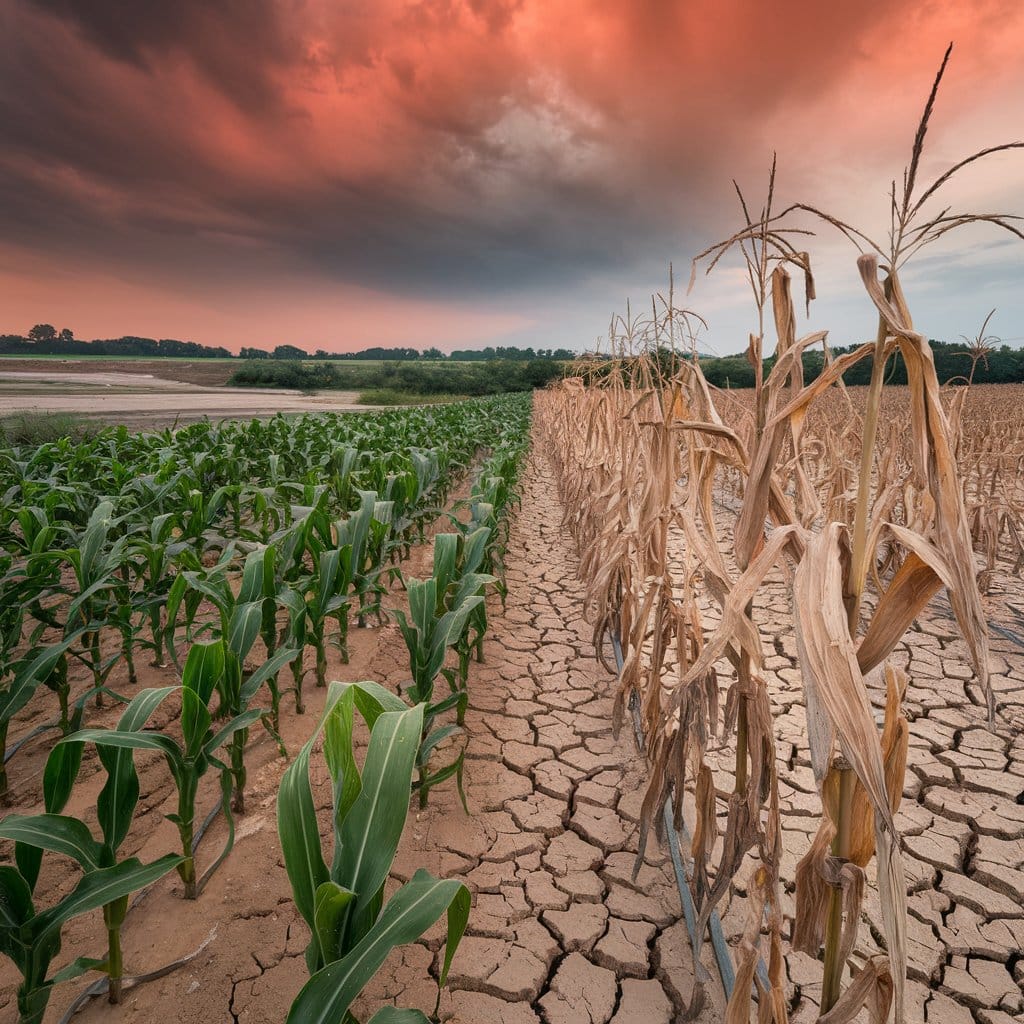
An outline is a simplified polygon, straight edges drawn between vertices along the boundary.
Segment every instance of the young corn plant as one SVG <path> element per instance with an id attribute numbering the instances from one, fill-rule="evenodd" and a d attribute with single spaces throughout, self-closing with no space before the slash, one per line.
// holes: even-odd
<path id="1" fill-rule="evenodd" d="M 394 947 L 416 940 L 447 911 L 448 930 L 445 954 L 439 976 L 439 996 L 468 920 L 470 893 L 461 882 L 437 879 L 421 869 L 385 903 L 384 890 L 406 821 L 410 784 L 422 730 L 423 706 L 411 707 L 375 683 L 331 684 L 323 721 L 284 774 L 278 798 L 278 829 L 296 906 L 312 933 L 305 959 L 311 976 L 292 1004 L 287 1024 L 311 1024 L 324 1021 L 355 1022 L 349 1007 Z M 320 735 L 333 793 L 333 851 L 323 850 L 309 775 L 312 750 Z M 387 1008 L 375 1012 L 369 1024 L 426 1024 L 428 1019 L 421 1011 Z M 353 727 L 357 710 L 370 729 L 370 742 L 361 772 L 353 754 Z"/>
<path id="2" fill-rule="evenodd" d="M 351 543 L 316 551 L 316 571 L 303 581 L 302 589 L 311 639 L 315 650 L 317 687 L 326 687 L 327 657 L 327 625 L 332 619 L 338 623 L 337 643 L 344 663 L 348 662 L 347 638 L 348 634 L 348 616 L 353 596 L 353 547 Z"/>
<path id="3" fill-rule="evenodd" d="M 0 951 L 12 961 L 21 975 L 17 996 L 18 1024 L 42 1024 L 52 990 L 56 984 L 75 979 L 90 970 L 105 969 L 107 961 L 85 957 L 77 959 L 55 974 L 50 975 L 51 964 L 60 952 L 62 926 L 73 918 L 105 906 L 148 886 L 173 869 L 178 860 L 173 854 L 144 865 L 134 857 L 108 868 L 91 868 L 84 873 L 72 891 L 60 902 L 44 910 L 37 910 L 33 899 L 35 879 L 27 880 L 14 865 L 0 865 L 0 895 L 5 911 L 0 921 Z M 62 852 L 72 856 L 70 844 Z"/>
<path id="4" fill-rule="evenodd" d="M 352 543 L 354 582 L 359 601 L 358 610 L 358 626 L 365 627 L 368 616 L 372 614 L 382 621 L 381 601 L 387 591 L 384 579 L 387 564 L 396 543 L 393 531 L 394 503 L 388 500 L 377 500 L 376 492 L 360 492 L 361 504 L 358 512 L 347 520 L 345 530 L 339 529 L 339 543 Z M 394 579 L 399 571 L 393 567 L 389 572 L 389 578 Z"/>
<path id="5" fill-rule="evenodd" d="M 11 677 L 0 688 L 0 800 L 6 800 L 8 783 L 6 764 L 22 745 L 35 736 L 54 728 L 66 736 L 80 725 L 85 702 L 93 691 L 89 691 L 80 697 L 74 708 L 70 707 L 70 688 L 67 677 L 68 652 L 80 640 L 83 630 L 79 629 L 54 644 L 31 646 L 24 656 L 7 666 Z M 41 685 L 50 689 L 57 695 L 60 706 L 60 714 L 57 721 L 39 726 L 9 748 L 7 742 L 10 725 L 15 715 L 23 709 Z"/>
<path id="6" fill-rule="evenodd" d="M 150 640 L 146 640 L 140 635 L 136 638 L 141 646 L 150 648 L 153 653 L 153 665 L 160 667 L 164 666 L 164 646 L 166 629 L 163 617 L 175 577 L 175 561 L 187 547 L 187 543 L 174 539 L 178 516 L 172 513 L 163 513 L 153 518 L 148 524 L 143 536 L 135 535 L 129 540 L 128 555 L 134 562 L 136 607 L 149 623 Z"/>
<path id="7" fill-rule="evenodd" d="M 482 570 L 487 554 L 487 547 L 491 531 L 484 526 L 456 534 L 436 534 L 434 541 L 434 575 L 438 595 L 438 615 L 447 610 L 459 608 L 472 596 L 485 597 L 486 587 L 497 582 L 497 578 Z M 465 628 L 454 645 L 459 660 L 458 677 L 459 688 L 465 690 L 468 681 L 469 663 L 474 649 L 479 662 L 483 662 L 483 641 L 487 631 L 487 617 L 486 600 L 482 600 L 472 609 Z"/>
<path id="8" fill-rule="evenodd" d="M 410 615 L 397 608 L 395 614 L 409 654 L 412 679 L 406 694 L 412 702 L 424 705 L 423 734 L 417 758 L 419 805 L 425 808 L 430 788 L 455 775 L 460 796 L 465 804 L 462 782 L 465 751 L 461 751 L 453 762 L 433 772 L 429 768 L 430 755 L 440 744 L 460 732 L 468 702 L 468 691 L 460 685 L 454 669 L 445 666 L 447 652 L 462 642 L 468 630 L 471 616 L 484 601 L 479 592 L 490 577 L 464 582 L 449 596 L 447 592 L 455 569 L 455 545 L 440 539 L 448 536 L 457 540 L 456 535 L 439 535 L 439 545 L 435 550 L 435 576 L 423 581 L 412 579 L 406 581 Z M 435 682 L 439 674 L 447 681 L 450 692 L 440 700 L 434 701 Z M 456 710 L 456 723 L 435 727 L 438 717 L 451 710 Z"/>
<path id="9" fill-rule="evenodd" d="M 56 812 L 66 804 L 80 768 L 82 743 L 71 742 L 54 747 L 43 774 L 47 813 L 32 816 L 10 815 L 0 823 L 0 837 L 33 849 L 70 856 L 87 872 L 116 868 L 131 861 L 118 862 L 118 852 L 131 827 L 139 797 L 139 781 L 134 765 L 134 750 L 100 745 L 98 755 L 108 776 L 95 805 L 103 840 L 96 840 L 86 825 L 78 819 Z M 94 967 L 108 975 L 108 995 L 110 1003 L 120 1003 L 122 993 L 123 962 L 121 930 L 128 908 L 129 891 L 118 894 L 102 904 L 108 955 Z M 121 716 L 116 729 L 121 732 L 135 732 L 143 726 L 161 698 L 159 690 L 146 690 L 132 702 Z M 38 871 L 38 858 L 23 852 L 19 863 L 24 877 Z M 183 857 L 169 854 L 154 863 L 163 867 L 158 877 L 180 866 Z"/>
<path id="10" fill-rule="evenodd" d="M 142 691 L 129 705 L 129 711 L 142 701 L 140 713 L 132 715 L 133 729 L 88 729 L 72 734 L 64 743 L 93 743 L 100 747 L 130 750 L 156 750 L 164 756 L 178 790 L 178 810 L 170 819 L 178 829 L 182 853 L 177 869 L 183 884 L 185 899 L 196 900 L 206 882 L 230 851 L 234 841 L 234 821 L 231 810 L 232 772 L 215 754 L 233 735 L 259 719 L 261 712 L 255 709 L 244 711 L 215 731 L 208 705 L 214 690 L 223 676 L 225 668 L 224 646 L 218 641 L 193 645 L 186 660 L 181 686 Z M 200 781 L 211 767 L 220 772 L 222 811 L 228 826 L 228 837 L 224 850 L 201 877 L 197 877 L 195 861 L 195 805 Z M 173 692 L 180 693 L 182 705 L 181 713 L 182 745 L 163 733 L 146 730 L 144 724 L 156 708 Z"/>
<path id="11" fill-rule="evenodd" d="M 82 651 L 74 653 L 92 673 L 97 703 L 100 703 L 111 670 L 124 654 L 124 648 L 104 658 L 102 647 L 102 631 L 106 622 L 117 622 L 113 592 L 124 583 L 119 574 L 125 560 L 126 537 L 112 540 L 111 535 L 116 522 L 112 503 L 105 500 L 96 506 L 81 534 L 71 529 L 65 531 L 69 539 L 76 541 L 77 545 L 55 553 L 55 558 L 73 568 L 75 588 L 67 593 L 70 599 L 66 613 L 66 632 L 82 632 Z"/>

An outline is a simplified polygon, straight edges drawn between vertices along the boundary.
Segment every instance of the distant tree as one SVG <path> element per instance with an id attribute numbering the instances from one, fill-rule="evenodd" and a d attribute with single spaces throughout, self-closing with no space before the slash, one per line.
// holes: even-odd
<path id="1" fill-rule="evenodd" d="M 309 354 L 300 348 L 292 345 L 280 345 L 275 347 L 272 353 L 272 358 L 284 360 L 300 360 L 309 358 Z"/>
<path id="2" fill-rule="evenodd" d="M 270 353 L 262 349 L 251 347 L 241 347 L 239 354 L 240 359 L 270 359 Z"/>
<path id="3" fill-rule="evenodd" d="M 59 337 L 62 342 L 70 342 L 75 341 L 73 332 L 71 329 L 65 328 L 59 332 Z"/>
<path id="4" fill-rule="evenodd" d="M 28 338 L 33 341 L 38 342 L 51 342 L 55 340 L 57 336 L 57 332 L 54 326 L 47 324 L 36 324 L 28 333 Z"/>
<path id="5" fill-rule="evenodd" d="M 444 353 L 439 349 L 435 347 L 432 347 L 425 350 L 422 355 L 422 358 L 426 360 L 440 360 L 445 358 Z"/>

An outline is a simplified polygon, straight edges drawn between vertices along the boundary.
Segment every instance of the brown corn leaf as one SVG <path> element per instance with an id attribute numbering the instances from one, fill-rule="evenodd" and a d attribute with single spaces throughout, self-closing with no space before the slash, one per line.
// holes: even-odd
<path id="1" fill-rule="evenodd" d="M 930 347 L 926 339 L 914 330 L 897 279 L 893 275 L 894 293 L 891 302 L 886 296 L 877 275 L 877 259 L 865 254 L 858 259 L 858 267 L 869 295 L 890 330 L 896 335 L 907 370 L 913 432 L 912 452 L 919 475 L 926 480 L 934 505 L 936 541 L 947 559 L 955 584 L 949 588 L 950 601 L 973 660 L 978 680 L 987 700 L 990 725 L 994 724 L 995 701 L 989 677 L 989 649 L 987 625 L 975 574 L 973 547 L 947 418 L 941 402 L 940 390 Z"/>
<path id="2" fill-rule="evenodd" d="M 870 1024 L 886 1024 L 896 987 L 890 972 L 889 964 L 884 956 L 876 956 L 867 962 L 829 1012 L 818 1017 L 817 1024 L 852 1024 L 862 1009 L 867 1006 Z"/>
<path id="3" fill-rule="evenodd" d="M 832 522 L 819 534 L 811 537 L 794 576 L 794 602 L 798 652 L 804 678 L 812 680 L 821 704 L 832 723 L 842 752 L 866 791 L 874 813 L 875 846 L 878 853 L 878 880 L 883 916 L 883 926 L 892 968 L 896 1006 L 897 1024 L 903 1021 L 903 999 L 906 971 L 906 890 L 896 831 L 887 790 L 883 754 L 849 629 L 843 597 L 844 580 L 849 557 L 844 525 Z"/>

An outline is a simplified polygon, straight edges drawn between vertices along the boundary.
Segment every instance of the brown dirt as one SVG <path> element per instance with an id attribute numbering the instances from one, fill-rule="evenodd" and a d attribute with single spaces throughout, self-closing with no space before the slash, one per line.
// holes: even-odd
<path id="1" fill-rule="evenodd" d="M 271 416 L 278 412 L 292 413 L 366 411 L 375 407 L 358 405 L 358 392 L 330 390 L 309 393 L 286 389 L 214 388 L 138 373 L 67 370 L 63 372 L 0 370 L 0 417 L 28 414 L 68 414 L 93 420 L 105 425 L 122 424 L 134 429 L 181 425 L 203 419 L 220 420 Z"/>
<path id="2" fill-rule="evenodd" d="M 52 359 L 0 358 L 0 372 L 87 373 L 120 373 L 138 375 L 150 375 L 168 380 L 179 381 L 209 387 L 224 386 L 239 364 L 235 361 L 206 359 L 186 360 L 168 359 L 96 359 Z"/>

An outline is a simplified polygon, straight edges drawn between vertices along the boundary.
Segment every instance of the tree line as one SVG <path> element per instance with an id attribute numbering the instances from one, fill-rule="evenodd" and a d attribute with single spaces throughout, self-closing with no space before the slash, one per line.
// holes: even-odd
<path id="1" fill-rule="evenodd" d="M 1007 383 L 1024 382 L 1024 351 L 1004 345 L 983 351 L 973 350 L 967 343 L 932 340 L 930 343 L 940 384 L 962 382 L 972 379 L 974 383 Z M 745 353 L 721 357 L 700 357 L 700 365 L 709 383 L 721 388 L 748 388 L 754 386 L 754 370 Z M 819 376 L 826 362 L 822 350 L 804 351 L 802 358 L 805 383 L 809 383 Z M 873 359 L 869 356 L 856 364 L 843 374 L 844 382 L 849 385 L 867 385 L 870 381 Z M 886 381 L 892 384 L 907 384 L 907 372 L 902 356 L 897 352 L 889 358 L 886 369 Z M 831 349 L 832 356 L 837 357 L 853 350 L 857 345 Z M 764 359 L 765 373 L 769 371 L 775 360 L 774 356 Z M 663 359 L 673 358 L 671 353 L 665 351 Z"/>
<path id="2" fill-rule="evenodd" d="M 529 391 L 547 384 L 563 375 L 564 361 L 549 358 L 497 359 L 465 361 L 455 366 L 443 366 L 424 361 L 383 361 L 372 364 L 340 366 L 333 362 L 313 361 L 271 361 L 249 360 L 237 369 L 228 382 L 229 386 L 284 388 L 304 390 L 338 389 L 359 391 L 380 390 L 425 396 L 455 395 L 480 396 L 511 392 Z"/>
<path id="3" fill-rule="evenodd" d="M 36 324 L 24 336 L 14 334 L 0 335 L 0 355 L 30 355 L 171 357 L 297 361 L 313 360 L 320 361 L 491 361 L 495 359 L 526 362 L 536 359 L 570 360 L 576 355 L 572 350 L 561 348 L 536 349 L 498 346 L 474 350 L 456 350 L 447 355 L 435 346 L 421 350 L 410 347 L 369 347 L 358 351 L 339 353 L 318 349 L 311 353 L 295 345 L 283 344 L 269 350 L 248 346 L 242 347 L 237 357 L 224 346 L 210 346 L 190 341 L 124 336 L 117 339 L 77 340 L 70 328 L 58 330 L 51 324 Z"/>

